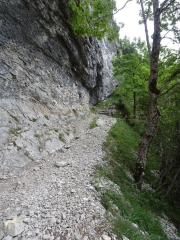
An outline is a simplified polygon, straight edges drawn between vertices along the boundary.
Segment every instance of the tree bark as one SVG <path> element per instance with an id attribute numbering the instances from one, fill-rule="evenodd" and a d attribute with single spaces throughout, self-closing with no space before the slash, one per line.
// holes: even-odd
<path id="1" fill-rule="evenodd" d="M 156 133 L 158 121 L 159 119 L 159 112 L 157 106 L 157 95 L 151 92 L 149 94 L 149 106 L 148 121 L 147 125 L 146 130 L 139 144 L 139 148 L 138 155 L 134 177 L 135 182 L 139 184 L 139 188 L 141 188 L 141 187 L 143 180 L 145 174 L 144 173 L 146 165 L 147 156 L 150 144 L 152 141 Z"/>
<path id="2" fill-rule="evenodd" d="M 168 195 L 171 191 L 176 181 L 176 180 L 180 173 L 180 168 L 179 168 L 176 173 L 173 179 L 171 184 L 168 188 L 167 192 L 166 193 L 163 197 L 164 198 L 168 196 Z"/>
<path id="3" fill-rule="evenodd" d="M 149 39 L 148 29 L 147 24 L 147 17 L 145 15 L 144 7 L 143 2 L 144 1 L 140 0 L 141 7 L 143 19 L 143 21 L 145 29 L 145 33 L 147 45 L 149 56 L 151 53 L 151 49 Z"/>
<path id="4" fill-rule="evenodd" d="M 134 119 L 136 119 L 136 92 L 133 92 L 133 111 Z"/>

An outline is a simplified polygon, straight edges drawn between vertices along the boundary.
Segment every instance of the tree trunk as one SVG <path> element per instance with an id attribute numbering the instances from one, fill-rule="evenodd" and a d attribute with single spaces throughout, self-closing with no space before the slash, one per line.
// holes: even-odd
<path id="1" fill-rule="evenodd" d="M 168 188 L 167 192 L 166 193 L 163 197 L 164 198 L 168 196 L 168 195 L 171 191 L 176 181 L 176 180 L 180 173 L 180 168 L 179 168 L 176 173 L 173 179 L 171 184 Z"/>
<path id="2" fill-rule="evenodd" d="M 156 133 L 159 116 L 160 115 L 157 106 L 157 97 L 160 92 L 157 88 L 158 74 L 158 65 L 159 61 L 160 45 L 161 40 L 160 31 L 160 15 L 159 0 L 154 0 L 153 5 L 154 27 L 152 50 L 150 54 L 150 74 L 148 87 L 149 95 L 149 102 L 148 121 L 147 125 L 146 130 L 139 144 L 139 148 L 137 161 L 134 174 L 134 179 L 137 184 L 138 182 L 138 188 L 141 189 L 141 186 L 143 181 L 144 173 L 146 165 L 147 156 L 150 144 L 151 144 L 152 140 Z M 147 40 L 147 46 L 149 50 L 149 43 Z M 146 22 L 146 19 L 144 19 L 144 22 Z"/>
<path id="3" fill-rule="evenodd" d="M 133 111 L 134 119 L 136 119 L 136 92 L 133 92 Z"/>
<path id="4" fill-rule="evenodd" d="M 135 182 L 139 184 L 139 187 L 140 189 L 143 181 L 144 173 L 146 165 L 146 161 L 149 148 L 151 142 L 156 133 L 159 116 L 159 112 L 157 108 L 157 95 L 153 93 L 150 92 L 149 97 L 149 112 L 148 121 L 147 125 L 146 130 L 139 144 L 138 159 L 136 165 L 135 173 L 134 174 L 134 178 Z"/>

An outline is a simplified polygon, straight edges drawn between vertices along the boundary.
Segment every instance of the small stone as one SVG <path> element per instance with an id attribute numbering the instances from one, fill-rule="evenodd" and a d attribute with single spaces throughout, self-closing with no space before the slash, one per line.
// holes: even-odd
<path id="1" fill-rule="evenodd" d="M 72 146 L 68 145 L 63 146 L 67 149 L 68 149 Z"/>
<path id="2" fill-rule="evenodd" d="M 12 240 L 12 236 L 7 236 L 2 239 L 4 240 Z"/>
<path id="3" fill-rule="evenodd" d="M 28 216 L 33 216 L 34 215 L 34 211 L 30 210 L 28 213 Z"/>
<path id="4" fill-rule="evenodd" d="M 22 220 L 24 221 L 23 222 L 26 224 L 28 224 L 30 222 L 30 218 L 26 218 Z"/>
<path id="5" fill-rule="evenodd" d="M 133 223 L 132 224 L 133 226 L 138 229 L 139 228 L 137 224 Z"/>
<path id="6" fill-rule="evenodd" d="M 66 214 L 64 213 L 62 213 L 62 219 L 65 220 L 66 218 Z"/>
<path id="7" fill-rule="evenodd" d="M 66 161 L 62 161 L 61 162 L 57 162 L 56 161 L 55 166 L 59 168 L 61 167 L 64 167 L 70 164 Z"/>
<path id="8" fill-rule="evenodd" d="M 129 240 L 126 236 L 122 235 L 122 240 Z"/>
<path id="9" fill-rule="evenodd" d="M 4 234 L 3 230 L 0 230 L 0 239 L 3 239 Z"/>
<path id="10" fill-rule="evenodd" d="M 85 197 L 83 199 L 84 201 L 88 201 L 89 199 Z"/>
<path id="11" fill-rule="evenodd" d="M 43 235 L 43 239 L 45 240 L 49 240 L 51 236 L 47 234 L 45 235 Z"/>
<path id="12" fill-rule="evenodd" d="M 148 236 L 149 234 L 148 233 L 141 230 L 140 231 L 143 236 Z"/>
<path id="13" fill-rule="evenodd" d="M 17 207 L 15 210 L 15 212 L 18 214 L 16 215 L 20 215 L 22 209 L 20 208 L 22 207 Z M 20 180 L 19 182 L 22 184 L 22 182 Z"/>
<path id="14" fill-rule="evenodd" d="M 9 179 L 5 176 L 0 176 L 0 180 L 6 180 Z"/>
<path id="15" fill-rule="evenodd" d="M 30 231 L 29 231 L 25 234 L 29 237 L 33 235 L 34 234 Z"/>
<path id="16" fill-rule="evenodd" d="M 17 214 L 16 213 L 12 213 L 6 216 L 6 220 L 11 220 L 15 218 L 16 216 L 17 218 Z"/>
<path id="17" fill-rule="evenodd" d="M 41 232 L 40 231 L 37 227 L 35 230 L 36 235 L 37 235 Z"/>
<path id="18" fill-rule="evenodd" d="M 50 213 L 47 213 L 45 217 L 48 218 L 52 217 L 51 216 Z"/>
<path id="19" fill-rule="evenodd" d="M 22 221 L 22 217 L 20 215 L 19 217 L 15 217 L 13 220 L 9 220 L 5 222 L 4 227 L 4 229 L 7 235 L 14 236 L 16 236 L 20 234 L 24 231 L 24 225 Z"/>
<path id="20" fill-rule="evenodd" d="M 61 219 L 56 219 L 56 223 L 59 224 L 61 223 Z"/>
<path id="21" fill-rule="evenodd" d="M 51 217 L 49 221 L 51 225 L 52 224 L 55 224 L 56 222 L 56 218 L 55 217 Z"/>
<path id="22" fill-rule="evenodd" d="M 13 240 L 19 240 L 19 237 L 13 237 Z"/>
<path id="23" fill-rule="evenodd" d="M 34 170 L 35 171 L 39 171 L 41 169 L 39 167 L 35 167 Z"/>
<path id="24" fill-rule="evenodd" d="M 112 239 L 108 236 L 104 234 L 103 233 L 102 238 L 104 240 L 110 240 Z"/>
<path id="25" fill-rule="evenodd" d="M 59 189 L 62 185 L 62 183 L 58 182 L 56 184 Z"/>
<path id="26" fill-rule="evenodd" d="M 91 202 L 91 205 L 95 207 L 97 205 L 95 203 Z"/>
<path id="27" fill-rule="evenodd" d="M 84 236 L 83 239 L 84 240 L 88 240 L 89 239 L 88 236 Z"/>

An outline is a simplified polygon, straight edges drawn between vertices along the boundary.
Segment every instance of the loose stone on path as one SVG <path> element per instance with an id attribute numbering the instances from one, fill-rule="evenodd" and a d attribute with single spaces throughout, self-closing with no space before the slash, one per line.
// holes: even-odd
<path id="1" fill-rule="evenodd" d="M 114 236 L 110 237 L 110 227 L 106 221 L 105 216 L 105 210 L 97 196 L 95 189 L 92 185 L 93 175 L 96 165 L 102 163 L 104 154 L 102 150 L 102 145 L 105 140 L 110 127 L 115 123 L 115 119 L 110 117 L 101 115 L 99 118 L 99 126 L 93 129 L 89 129 L 90 123 L 95 116 L 92 116 L 79 122 L 78 130 L 77 134 L 78 138 L 73 139 L 70 144 L 66 145 L 62 151 L 58 151 L 37 162 L 33 162 L 25 167 L 15 176 L 5 180 L 7 182 L 0 183 L 0 190 L 1 194 L 0 205 L 0 220 L 6 227 L 0 226 L 0 240 L 11 240 L 12 236 L 16 236 L 20 239 L 24 240 L 41 239 L 56 240 L 60 239 L 69 240 L 73 240 L 77 239 L 84 240 L 115 240 Z M 20 214 L 24 215 L 20 221 Z M 11 223 L 15 224 L 9 227 Z M 10 219 L 7 219 L 8 215 Z"/>

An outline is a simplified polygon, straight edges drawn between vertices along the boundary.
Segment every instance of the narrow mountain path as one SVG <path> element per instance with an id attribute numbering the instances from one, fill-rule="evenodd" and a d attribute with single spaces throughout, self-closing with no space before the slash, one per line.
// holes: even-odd
<path id="1" fill-rule="evenodd" d="M 104 216 L 105 211 L 98 198 L 95 189 L 91 183 L 93 178 L 93 173 L 97 164 L 101 164 L 104 154 L 102 150 L 102 145 L 105 140 L 110 127 L 115 123 L 115 119 L 104 115 L 100 115 L 97 122 L 99 126 L 89 130 L 89 125 L 92 118 L 85 119 L 79 122 L 77 137 L 72 140 L 70 144 L 65 146 L 62 150 L 37 161 L 29 163 L 16 174 L 6 179 L 0 179 L 0 240 L 30 240 L 47 239 L 51 240 L 55 239 L 64 240 L 110 240 L 116 238 L 109 233 L 109 228 Z"/>

